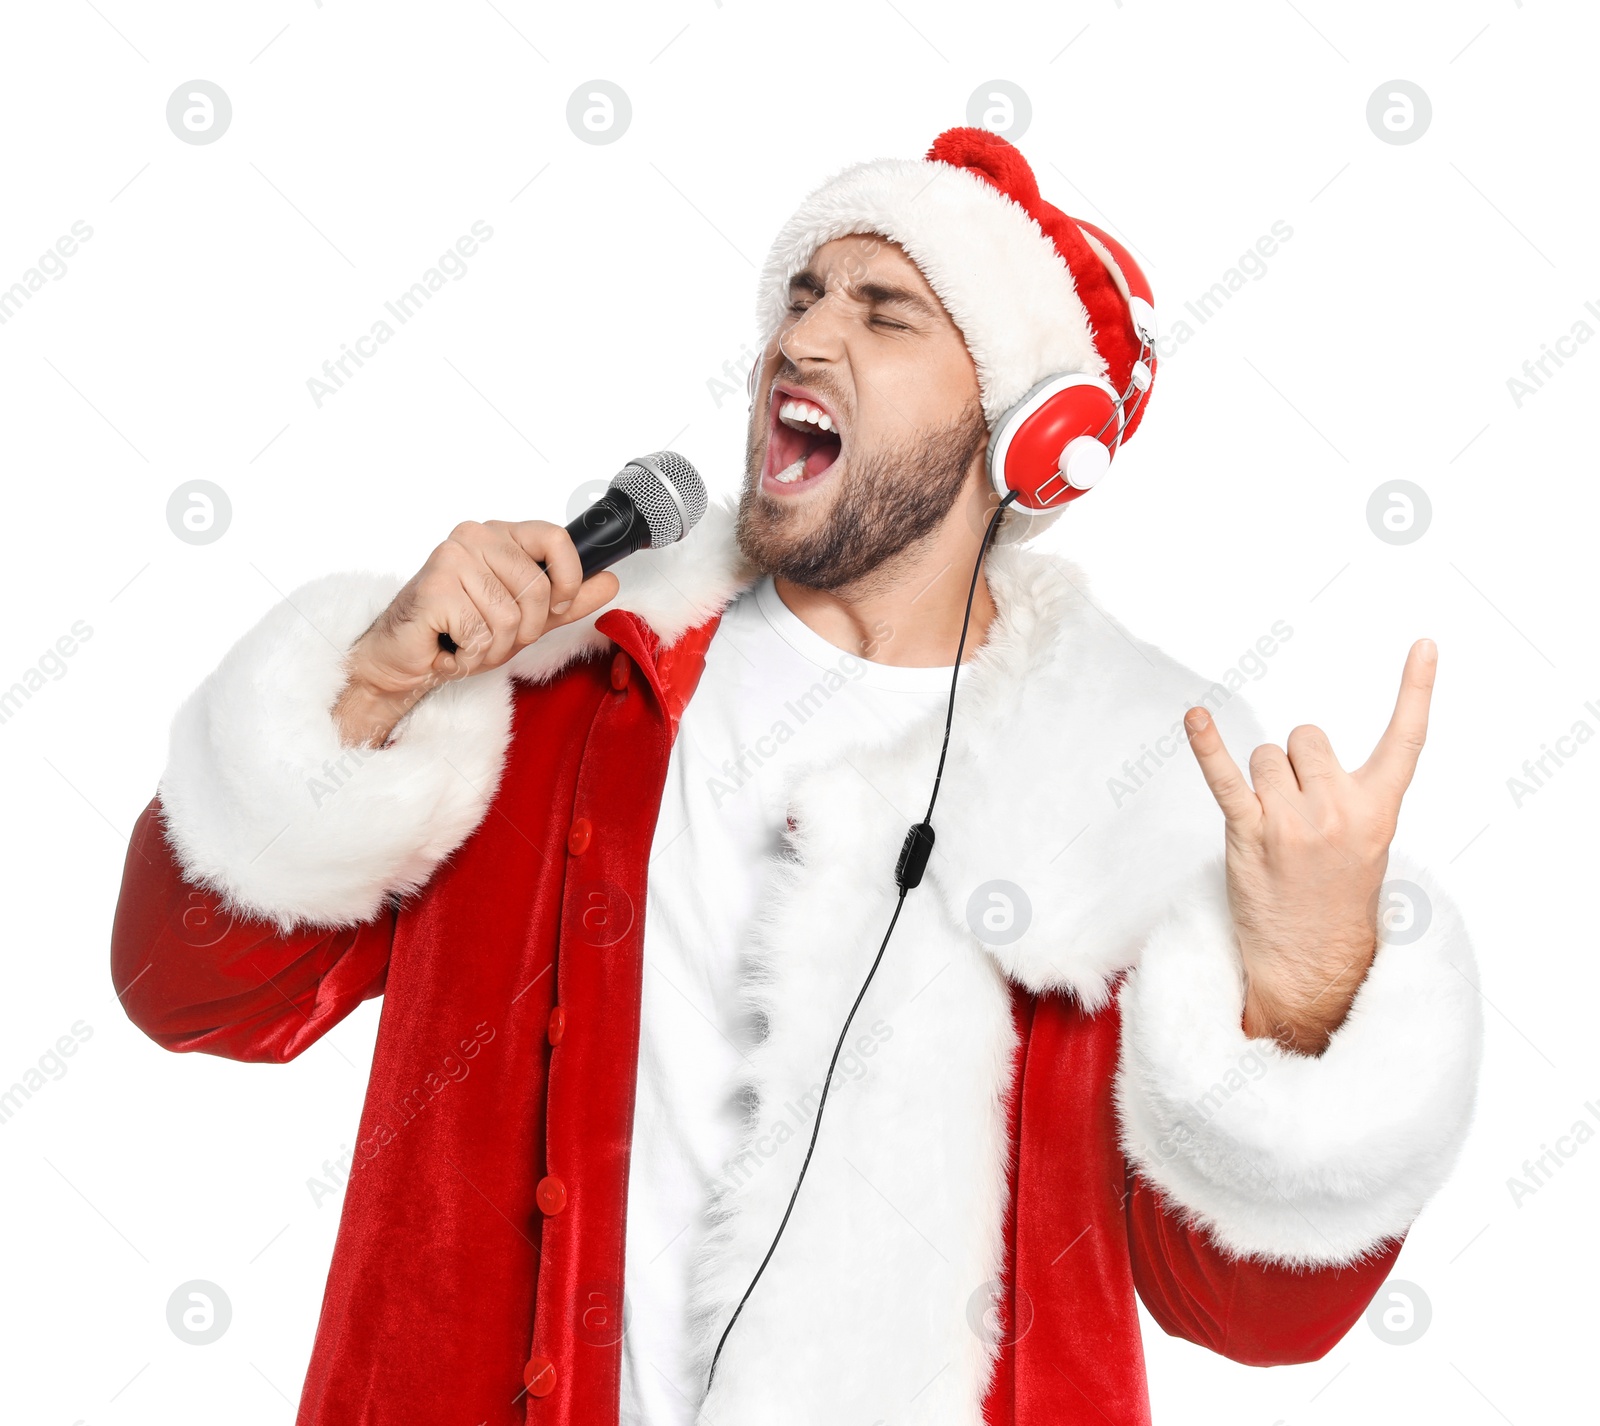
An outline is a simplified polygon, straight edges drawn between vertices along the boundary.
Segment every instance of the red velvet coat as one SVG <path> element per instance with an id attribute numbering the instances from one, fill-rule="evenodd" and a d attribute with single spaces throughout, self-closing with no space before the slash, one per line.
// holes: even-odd
<path id="1" fill-rule="evenodd" d="M 367 997 L 385 1002 L 352 1172 L 298 1419 L 302 1426 L 407 1426 L 419 1422 L 588 1426 L 617 1420 L 629 1153 L 636 1068 L 648 851 L 677 719 L 697 680 L 715 617 L 679 631 L 619 608 L 607 613 L 544 681 L 509 680 L 509 752 L 480 822 L 426 877 L 399 876 L 372 915 L 336 927 L 243 913 L 246 895 L 219 872 L 187 874 L 158 797 L 141 816 L 129 850 L 113 936 L 112 973 L 129 1017 L 162 1047 L 282 1062 L 301 1053 Z M 1403 1227 L 1374 1227 L 1355 1247 L 1342 1238 L 1324 1255 L 1223 1246 L 1250 1231 L 1196 1191 L 1187 1201 L 1157 1177 L 1224 1116 L 1212 1111 L 1176 1137 L 1181 1149 L 1130 1162 L 1117 1089 L 1126 1000 L 1031 988 L 1007 981 L 1015 1039 L 1002 1087 L 1006 1151 L 1002 1258 L 995 1311 L 978 1295 L 947 1310 L 965 1315 L 991 1364 L 981 1403 L 985 1423 L 1142 1423 L 1150 1420 L 1135 1293 L 1164 1329 L 1250 1365 L 1306 1361 L 1325 1353 L 1358 1317 L 1394 1261 Z M 837 1400 L 829 1419 L 851 1419 L 875 1403 Z M 817 1323 L 786 1322 L 798 1343 Z M 736 1331 L 723 1367 L 743 1350 Z"/>

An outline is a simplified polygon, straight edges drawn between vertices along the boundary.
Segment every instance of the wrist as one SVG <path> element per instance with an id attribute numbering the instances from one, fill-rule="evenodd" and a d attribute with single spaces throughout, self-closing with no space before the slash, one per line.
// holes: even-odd
<path id="1" fill-rule="evenodd" d="M 1351 955 L 1334 963 L 1340 968 L 1327 976 L 1320 972 L 1296 985 L 1279 985 L 1269 978 L 1246 973 L 1246 991 L 1240 1026 L 1248 1037 L 1272 1039 L 1286 1050 L 1314 1057 L 1322 1053 L 1347 1016 L 1372 958 Z"/>
<path id="2" fill-rule="evenodd" d="M 1274 1040 L 1283 1050 L 1314 1057 L 1322 1053 L 1336 1028 L 1323 1019 L 1304 1014 L 1295 1014 L 1267 995 L 1247 990 L 1240 1026 L 1248 1038 Z"/>
<path id="3" fill-rule="evenodd" d="M 362 746 L 377 747 L 386 743 L 394 727 L 421 695 L 409 695 L 378 689 L 357 676 L 351 676 L 335 701 L 331 713 L 339 729 L 341 742 L 345 746 Z"/>

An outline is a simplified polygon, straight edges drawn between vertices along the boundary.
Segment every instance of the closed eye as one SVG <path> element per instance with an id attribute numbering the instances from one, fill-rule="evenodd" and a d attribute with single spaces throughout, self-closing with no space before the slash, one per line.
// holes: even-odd
<path id="1" fill-rule="evenodd" d="M 896 321 L 880 314 L 874 314 L 869 320 L 880 329 L 894 331 L 908 331 L 912 328 L 907 324 Z M 787 311 L 791 314 L 798 316 L 810 309 L 811 302 L 795 300 L 787 303 Z"/>

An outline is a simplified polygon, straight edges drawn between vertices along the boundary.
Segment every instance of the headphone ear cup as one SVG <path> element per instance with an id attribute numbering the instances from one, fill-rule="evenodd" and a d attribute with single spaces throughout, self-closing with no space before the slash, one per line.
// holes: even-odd
<path id="1" fill-rule="evenodd" d="M 1122 417 L 1117 395 L 1104 380 L 1083 374 L 1064 374 L 1045 379 L 1001 417 L 989 446 L 989 466 L 992 484 L 1001 495 L 1017 491 L 1014 507 L 1040 514 L 1057 510 L 1092 487 L 1108 469 L 1118 441 Z"/>

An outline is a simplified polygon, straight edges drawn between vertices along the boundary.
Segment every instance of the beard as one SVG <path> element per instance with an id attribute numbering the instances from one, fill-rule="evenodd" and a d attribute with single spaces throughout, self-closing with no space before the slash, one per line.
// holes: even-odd
<path id="1" fill-rule="evenodd" d="M 760 465 L 764 450 L 752 441 L 747 451 L 747 477 L 739 505 L 736 532 L 739 549 L 761 572 L 778 576 L 802 587 L 827 592 L 858 585 L 886 568 L 899 555 L 931 534 L 954 507 L 988 432 L 981 405 L 974 400 L 949 424 L 926 430 L 913 439 L 865 453 L 852 451 L 840 490 L 817 528 L 803 532 L 795 528 L 805 513 L 764 493 L 760 485 Z"/>

